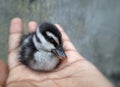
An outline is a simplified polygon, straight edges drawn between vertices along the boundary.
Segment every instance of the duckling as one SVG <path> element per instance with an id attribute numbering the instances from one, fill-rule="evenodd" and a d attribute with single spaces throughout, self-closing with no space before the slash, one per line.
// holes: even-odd
<path id="1" fill-rule="evenodd" d="M 60 32 L 55 25 L 54 25 L 50 23 L 46 22 L 44 23 L 43 23 L 39 26 L 37 28 L 35 32 L 28 34 L 23 36 L 20 42 L 19 51 L 19 59 L 21 63 L 25 65 L 34 70 L 41 71 L 51 71 L 55 69 L 60 63 L 62 60 L 66 59 L 67 56 L 66 55 L 62 46 L 62 36 Z"/>

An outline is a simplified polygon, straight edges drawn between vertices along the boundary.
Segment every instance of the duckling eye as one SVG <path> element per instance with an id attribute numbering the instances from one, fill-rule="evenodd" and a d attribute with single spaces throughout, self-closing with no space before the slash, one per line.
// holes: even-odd
<path id="1" fill-rule="evenodd" d="M 48 36 L 48 40 L 51 42 L 54 42 L 53 38 L 50 36 Z"/>
<path id="2" fill-rule="evenodd" d="M 51 40 L 54 39 L 50 36 L 47 37 Z"/>
<path id="3" fill-rule="evenodd" d="M 56 47 L 57 45 L 57 44 L 53 38 L 54 37 L 48 36 L 45 38 Z"/>

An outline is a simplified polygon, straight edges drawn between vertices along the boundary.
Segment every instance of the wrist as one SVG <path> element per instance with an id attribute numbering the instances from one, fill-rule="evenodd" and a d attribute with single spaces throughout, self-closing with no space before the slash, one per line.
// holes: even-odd
<path id="1" fill-rule="evenodd" d="M 81 78 L 82 81 L 81 81 L 84 86 L 85 87 L 114 87 L 114 85 L 106 78 L 105 77 L 93 64 L 87 61 L 84 61 L 84 63 L 80 65 L 84 65 L 81 67 L 81 70 L 79 74 Z"/>

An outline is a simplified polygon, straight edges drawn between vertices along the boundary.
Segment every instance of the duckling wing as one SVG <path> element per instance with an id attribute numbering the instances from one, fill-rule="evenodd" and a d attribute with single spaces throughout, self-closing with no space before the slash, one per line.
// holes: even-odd
<path id="1" fill-rule="evenodd" d="M 36 51 L 37 51 L 35 47 L 34 46 L 32 39 L 33 34 L 27 34 L 29 35 L 24 35 L 22 38 L 20 42 L 20 46 L 18 47 L 20 47 L 19 52 L 19 56 L 20 62 L 21 62 L 26 65 L 28 65 L 31 59 L 32 61 L 33 57 L 33 56 Z"/>

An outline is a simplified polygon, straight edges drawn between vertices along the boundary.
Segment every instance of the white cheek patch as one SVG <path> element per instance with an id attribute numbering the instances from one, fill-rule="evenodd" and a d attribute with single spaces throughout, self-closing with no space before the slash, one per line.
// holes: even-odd
<path id="1" fill-rule="evenodd" d="M 39 38 L 40 38 L 41 43 L 37 41 L 35 35 L 33 37 L 33 41 L 36 48 L 37 49 L 39 50 L 42 49 L 46 50 L 51 51 L 51 49 L 55 49 L 54 45 L 47 41 L 39 31 L 39 29 L 37 29 L 36 33 L 38 37 Z"/>
<path id="2" fill-rule="evenodd" d="M 54 39 L 57 43 L 58 45 L 59 43 L 58 38 L 53 34 L 47 31 L 46 34 Z"/>

